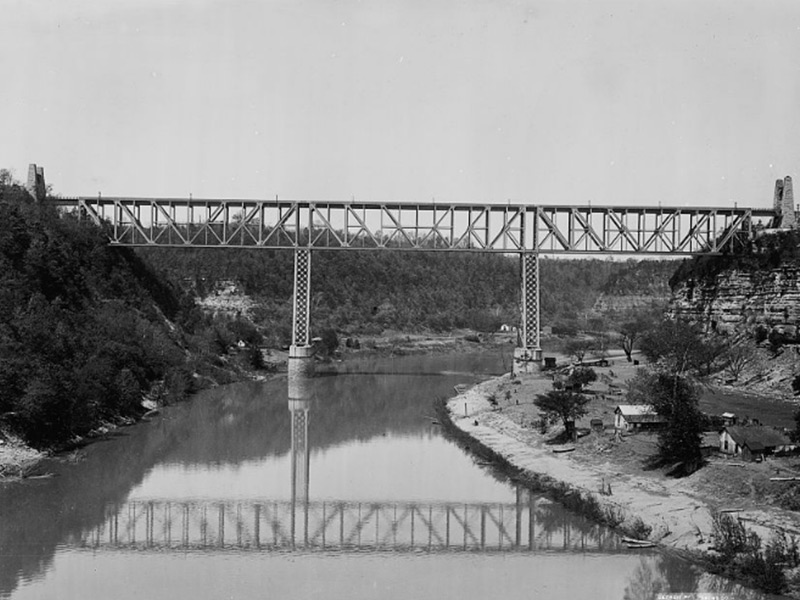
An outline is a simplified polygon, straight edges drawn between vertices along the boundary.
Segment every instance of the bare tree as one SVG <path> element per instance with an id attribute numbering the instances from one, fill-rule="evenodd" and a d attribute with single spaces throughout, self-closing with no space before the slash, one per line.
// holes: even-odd
<path id="1" fill-rule="evenodd" d="M 570 340 L 566 345 L 565 350 L 567 354 L 574 357 L 578 363 L 582 363 L 585 356 L 594 346 L 594 341 L 591 339 L 578 338 Z"/>
<path id="2" fill-rule="evenodd" d="M 637 341 L 649 327 L 649 323 L 641 317 L 624 323 L 619 330 L 621 336 L 620 341 L 628 362 L 632 362 L 632 351 Z"/>
<path id="3" fill-rule="evenodd" d="M 733 345 L 727 349 L 724 356 L 725 364 L 725 370 L 733 380 L 737 380 L 745 369 L 755 361 L 756 357 L 756 350 L 745 342 L 740 342 Z"/>

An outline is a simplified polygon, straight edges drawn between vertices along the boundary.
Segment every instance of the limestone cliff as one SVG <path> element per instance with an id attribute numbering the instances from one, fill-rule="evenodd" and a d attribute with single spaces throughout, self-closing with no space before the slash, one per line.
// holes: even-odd
<path id="1" fill-rule="evenodd" d="M 726 333 L 737 333 L 754 332 L 760 325 L 769 331 L 774 329 L 793 337 L 797 335 L 800 318 L 800 261 L 766 270 L 738 269 L 725 270 L 708 279 L 691 278 L 680 283 L 673 291 L 671 309 L 674 314 L 686 317 L 693 321 L 701 323 L 705 328 Z"/>
<path id="2" fill-rule="evenodd" d="M 670 289 L 666 281 L 675 270 L 677 263 L 673 260 L 649 261 L 630 261 L 618 272 L 612 274 L 601 288 L 599 296 L 592 306 L 592 312 L 597 314 L 622 313 L 647 309 L 661 308 L 667 304 L 670 298 Z"/>

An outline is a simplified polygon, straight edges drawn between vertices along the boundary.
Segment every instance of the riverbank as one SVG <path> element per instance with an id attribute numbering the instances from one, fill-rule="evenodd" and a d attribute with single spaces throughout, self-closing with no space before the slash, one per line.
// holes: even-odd
<path id="1" fill-rule="evenodd" d="M 397 356 L 448 352 L 489 351 L 499 351 L 507 355 L 509 368 L 513 349 L 513 339 L 508 335 L 499 334 L 493 335 L 477 334 L 469 329 L 442 334 L 420 334 L 386 331 L 381 336 L 361 338 L 359 348 L 347 348 L 342 340 L 342 359 L 373 355 Z M 0 425 L 0 484 L 14 482 L 39 475 L 39 464 L 47 457 L 68 453 L 76 448 L 101 439 L 120 428 L 137 422 L 159 406 L 151 400 L 143 400 L 142 414 L 137 420 L 129 418 L 105 422 L 87 435 L 73 440 L 61 447 L 42 450 L 33 449 Z M 262 351 L 264 371 L 245 370 L 240 360 L 219 372 L 226 377 L 220 383 L 208 377 L 196 377 L 197 391 L 218 385 L 248 380 L 262 380 L 286 371 L 288 352 L 280 349 L 266 349 Z M 325 365 L 320 364 L 318 370 L 324 373 Z"/>
<path id="2" fill-rule="evenodd" d="M 800 463 L 795 459 L 771 459 L 762 463 L 745 463 L 725 457 L 710 457 L 707 465 L 691 476 L 678 479 L 667 477 L 662 470 L 645 470 L 642 463 L 655 447 L 656 434 L 615 435 L 613 428 L 613 407 L 625 401 L 620 391 L 622 383 L 634 373 L 634 367 L 623 360 L 597 370 L 599 377 L 590 406 L 590 414 L 577 426 L 588 425 L 590 419 L 602 419 L 605 428 L 588 432 L 575 443 L 564 447 L 550 443 L 559 431 L 543 433 L 535 424 L 540 417 L 533 403 L 535 396 L 551 389 L 552 380 L 543 373 L 516 377 L 505 375 L 479 384 L 447 402 L 446 407 L 453 426 L 505 460 L 521 474 L 563 494 L 566 489 L 587 500 L 589 507 L 600 515 L 613 515 L 617 527 L 623 531 L 634 531 L 663 547 L 699 556 L 713 549 L 713 514 L 730 509 L 752 531 L 758 534 L 764 545 L 780 532 L 800 539 L 800 514 L 774 504 L 779 487 L 786 483 L 769 483 L 770 476 L 800 474 Z"/>
<path id="3" fill-rule="evenodd" d="M 164 407 L 158 401 L 145 397 L 141 404 L 141 414 L 137 417 L 120 417 L 115 420 L 107 420 L 84 436 L 76 437 L 61 446 L 43 449 L 34 449 L 0 423 L 0 484 L 14 483 L 27 478 L 47 475 L 40 472 L 40 465 L 44 459 L 60 455 L 69 456 L 70 452 L 99 440 L 105 439 L 119 429 L 146 420 Z M 265 380 L 275 375 L 281 367 L 285 367 L 286 358 L 280 353 L 273 353 L 265 362 L 265 370 L 261 371 L 246 370 L 241 365 L 220 371 L 225 377 L 223 381 L 217 381 L 208 377 L 194 376 L 194 388 L 183 401 L 190 401 L 195 393 L 221 385 L 251 380 Z"/>

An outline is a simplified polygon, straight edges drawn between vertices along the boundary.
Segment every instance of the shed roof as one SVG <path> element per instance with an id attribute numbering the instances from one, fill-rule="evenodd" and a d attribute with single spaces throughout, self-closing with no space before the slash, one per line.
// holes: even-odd
<path id="1" fill-rule="evenodd" d="M 619 412 L 625 416 L 630 415 L 657 414 L 653 406 L 644 404 L 638 404 L 634 405 L 618 405 L 615 410 L 615 412 Z"/>
<path id="2" fill-rule="evenodd" d="M 615 410 L 615 413 L 620 413 L 628 423 L 663 423 L 667 422 L 667 418 L 657 413 L 652 405 L 618 405 Z"/>
<path id="3" fill-rule="evenodd" d="M 792 442 L 782 433 L 770 427 L 760 426 L 727 426 L 722 430 L 727 432 L 736 443 L 743 447 L 746 446 L 752 450 L 763 450 L 769 448 L 773 448 L 777 446 L 792 445 Z"/>

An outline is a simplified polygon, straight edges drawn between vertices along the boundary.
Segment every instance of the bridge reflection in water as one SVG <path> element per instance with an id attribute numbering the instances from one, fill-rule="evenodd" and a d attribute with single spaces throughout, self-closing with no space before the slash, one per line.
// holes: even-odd
<path id="1" fill-rule="evenodd" d="M 71 546 L 102 549 L 173 550 L 225 550 L 384 551 L 477 552 L 542 551 L 592 553 L 615 553 L 624 551 L 618 537 L 606 529 L 568 512 L 559 505 L 521 488 L 517 489 L 515 503 L 402 502 L 310 501 L 308 425 L 311 397 L 308 379 L 290 369 L 288 406 L 291 418 L 291 500 L 194 500 L 144 499 L 109 507 L 103 522 L 72 540 Z"/>
<path id="2" fill-rule="evenodd" d="M 135 501 L 113 509 L 104 523 L 82 535 L 75 545 L 94 548 L 172 549 L 177 550 L 202 549 L 261 549 L 433 551 L 550 551 L 615 553 L 623 551 L 618 538 L 604 529 L 589 523 L 577 524 L 575 515 L 565 515 L 561 507 L 520 490 L 517 504 L 391 503 L 302 502 L 286 501 L 187 502 L 156 500 Z"/>

